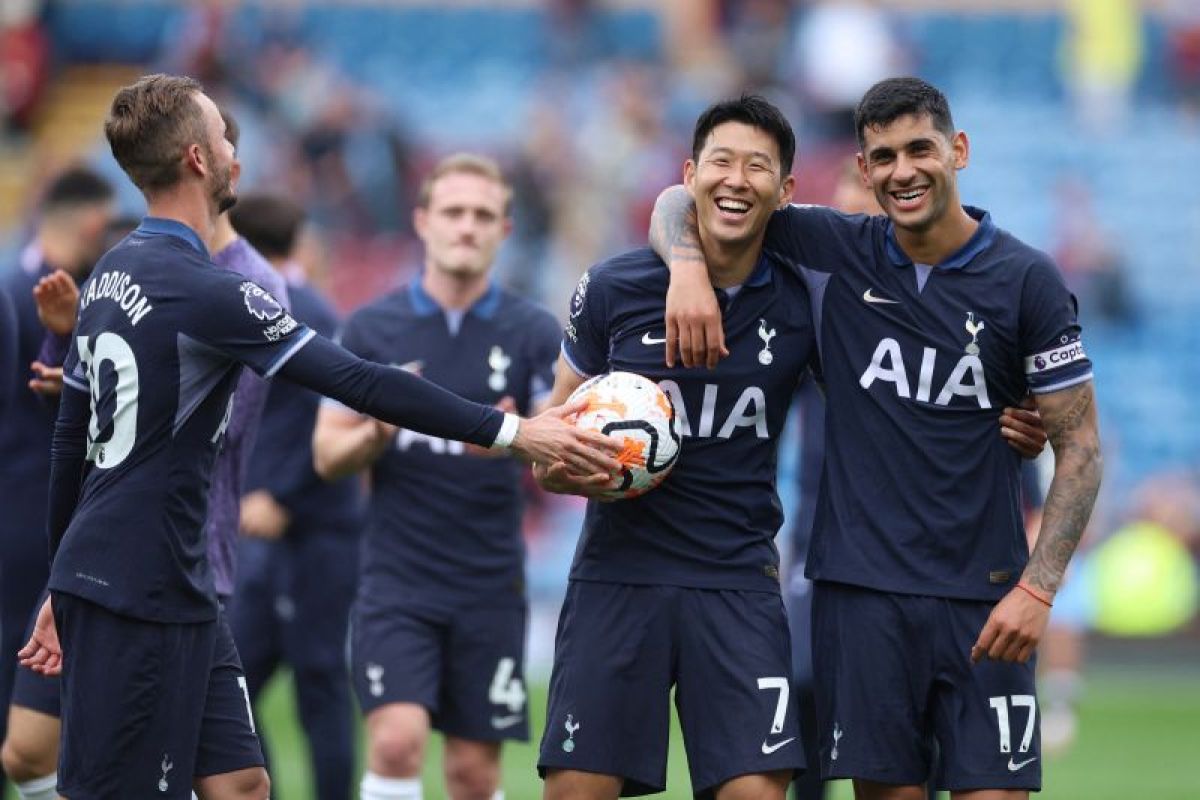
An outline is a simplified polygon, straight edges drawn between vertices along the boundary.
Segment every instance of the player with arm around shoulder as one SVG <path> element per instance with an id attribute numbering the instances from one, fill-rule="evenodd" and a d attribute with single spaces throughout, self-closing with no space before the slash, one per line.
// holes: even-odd
<path id="1" fill-rule="evenodd" d="M 823 776 L 854 778 L 860 797 L 919 798 L 929 763 L 928 737 L 937 736 L 943 761 L 934 782 L 959 797 L 1017 798 L 1041 786 L 1032 654 L 1044 628 L 1050 604 L 1094 502 L 1102 472 L 1089 363 L 1080 340 L 1074 301 L 1049 259 L 995 226 L 988 213 L 960 205 L 954 173 L 968 162 L 968 138 L 954 128 L 944 96 L 916 78 L 877 83 L 864 97 L 856 117 L 862 171 L 888 218 L 847 217 L 827 209 L 791 207 L 776 218 L 767 238 L 805 274 L 818 306 L 823 369 L 828 399 L 826 468 L 807 572 L 816 582 L 814 633 Z M 993 436 L 1000 408 L 1014 405 L 1031 391 L 1058 459 L 1045 511 L 1050 535 L 1028 553 L 1021 519 L 1018 462 Z M 692 310 L 713 302 L 705 293 L 692 234 L 671 252 L 682 281 L 677 293 Z M 702 323 L 684 336 L 693 352 L 719 356 L 720 333 Z M 678 209 L 659 229 L 686 229 L 686 210 Z M 658 243 L 670 248 L 671 232 Z"/>

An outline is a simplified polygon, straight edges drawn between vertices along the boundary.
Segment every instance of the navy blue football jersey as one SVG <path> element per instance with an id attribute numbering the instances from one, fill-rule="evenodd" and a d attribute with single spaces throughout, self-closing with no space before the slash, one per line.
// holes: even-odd
<path id="1" fill-rule="evenodd" d="M 56 548 L 49 587 L 87 599 L 118 613 L 152 621 L 183 622 L 215 619 L 217 607 L 203 534 L 209 478 L 232 405 L 232 392 L 244 363 L 266 377 L 273 374 L 315 334 L 289 316 L 272 296 L 240 275 L 215 267 L 195 232 L 178 222 L 146 217 L 141 226 L 103 257 L 81 291 L 76 331 L 64 368 L 64 384 L 89 396 L 84 476 L 75 510 Z M 59 417 L 60 429 L 78 423 Z M 73 400 L 63 408 L 86 408 Z"/>
<path id="2" fill-rule="evenodd" d="M 524 602 L 524 581 L 520 463 L 511 458 L 473 455 L 462 444 L 401 428 L 393 445 L 371 466 L 371 490 L 360 596 L 367 603 L 405 597 L 449 604 L 468 602 Z M 416 281 L 356 311 L 347 321 L 340 340 L 345 348 L 365 359 L 411 371 L 465 398 L 491 406 L 510 395 L 521 413 L 528 414 L 537 402 L 549 396 L 560 338 L 558 323 L 547 310 L 495 286 L 460 317 L 445 311 Z"/>
<path id="3" fill-rule="evenodd" d="M 619 370 L 637 373 L 657 382 L 672 400 L 682 441 L 680 458 L 662 485 L 642 497 L 609 503 L 590 501 L 571 575 L 573 579 L 725 589 L 779 591 L 779 556 L 773 540 L 784 518 L 776 489 L 777 444 L 794 391 L 814 352 L 814 329 L 806 288 L 796 273 L 763 255 L 749 279 L 734 293 L 720 291 L 728 356 L 713 371 L 663 366 L 665 300 L 670 275 L 664 263 L 649 249 L 640 249 L 600 263 L 582 277 L 572 301 L 562 352 L 575 371 L 586 377 Z"/>
<path id="4" fill-rule="evenodd" d="M 795 265 L 809 282 L 827 401 L 825 466 L 807 572 L 810 577 L 895 592 L 981 600 L 998 599 L 1016 583 L 1029 557 L 1021 512 L 1019 457 L 999 434 L 998 418 L 1004 406 L 1018 404 L 1027 394 L 1052 392 L 1091 379 L 1091 365 L 1083 350 L 1075 303 L 1051 259 L 995 226 L 985 211 L 967 208 L 979 224 L 971 240 L 941 265 L 914 265 L 899 248 L 887 217 L 848 216 L 827 208 L 793 206 L 773 216 L 766 243 Z"/>

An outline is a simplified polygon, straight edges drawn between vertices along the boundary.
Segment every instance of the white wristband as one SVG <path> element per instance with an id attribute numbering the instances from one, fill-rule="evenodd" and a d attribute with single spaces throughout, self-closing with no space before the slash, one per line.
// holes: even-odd
<path id="1" fill-rule="evenodd" d="M 519 430 L 521 418 L 518 415 L 510 413 L 505 413 L 502 425 L 493 442 L 490 446 L 491 449 L 497 450 L 509 448 L 515 439 Z"/>

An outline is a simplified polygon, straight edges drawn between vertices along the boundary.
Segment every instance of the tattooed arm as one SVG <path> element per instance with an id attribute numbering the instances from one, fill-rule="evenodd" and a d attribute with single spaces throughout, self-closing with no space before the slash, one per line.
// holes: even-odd
<path id="1" fill-rule="evenodd" d="M 1019 583 L 993 610 L 971 652 L 974 662 L 985 656 L 995 660 L 1025 662 L 1034 651 L 1044 631 L 1049 613 L 1049 604 L 1062 582 L 1065 571 L 1088 522 L 1101 481 L 1102 465 L 1092 382 L 1088 381 L 1063 390 L 1037 396 L 1038 406 L 1056 459 L 1054 477 L 1047 495 L 1039 537 Z"/>
<path id="2" fill-rule="evenodd" d="M 665 360 L 668 366 L 674 366 L 677 350 L 685 367 L 707 365 L 711 370 L 728 352 L 725 346 L 720 311 L 710 282 L 697 227 L 695 205 L 688 191 L 680 184 L 664 190 L 657 199 L 651 220 L 650 245 L 671 269 L 671 280 L 667 295 Z"/>

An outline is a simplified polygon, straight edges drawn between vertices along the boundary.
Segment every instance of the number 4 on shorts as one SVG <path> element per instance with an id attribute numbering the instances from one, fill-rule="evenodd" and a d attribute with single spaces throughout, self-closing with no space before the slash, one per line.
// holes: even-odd
<path id="1" fill-rule="evenodd" d="M 526 693 L 520 678 L 514 676 L 516 663 L 514 658 L 506 657 L 499 660 L 494 676 L 490 685 L 488 698 L 491 703 L 498 705 L 506 705 L 511 712 L 516 713 L 523 710 L 526 699 Z"/>

